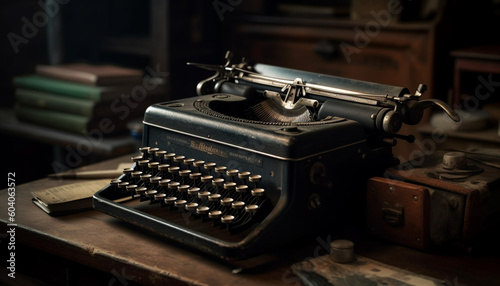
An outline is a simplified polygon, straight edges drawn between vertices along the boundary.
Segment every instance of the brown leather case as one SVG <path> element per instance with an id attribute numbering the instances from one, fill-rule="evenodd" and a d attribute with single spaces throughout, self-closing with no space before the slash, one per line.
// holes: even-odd
<path id="1" fill-rule="evenodd" d="M 419 249 L 423 249 L 427 248 L 430 242 L 429 227 L 429 207 L 430 199 L 428 189 L 422 186 L 386 178 L 374 177 L 369 180 L 367 184 L 367 220 L 368 230 L 372 235 L 404 245 Z"/>

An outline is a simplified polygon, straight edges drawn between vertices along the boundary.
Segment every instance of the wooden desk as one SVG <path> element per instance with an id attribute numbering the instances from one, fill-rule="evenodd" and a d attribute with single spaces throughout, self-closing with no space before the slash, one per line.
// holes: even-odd
<path id="1" fill-rule="evenodd" d="M 6 189 L 0 190 L 0 234 L 3 266 L 0 270 L 0 282 L 16 285 L 40 285 L 40 279 L 54 285 L 154 285 L 301 285 L 291 273 L 290 266 L 307 258 L 326 254 L 325 243 L 332 239 L 345 238 L 354 240 L 356 253 L 406 270 L 440 279 L 449 283 L 443 285 L 492 285 L 500 280 L 500 257 L 497 237 L 491 237 L 492 244 L 486 244 L 473 255 L 456 252 L 449 254 L 430 254 L 370 238 L 355 232 L 319 236 L 291 247 L 281 249 L 264 257 L 243 262 L 239 265 L 222 262 L 163 239 L 95 210 L 59 217 L 50 217 L 31 202 L 31 191 L 40 190 L 76 180 L 61 181 L 46 178 L 16 186 L 15 205 L 15 238 L 16 280 L 7 277 L 8 272 L 6 268 L 8 235 L 8 194 Z M 119 162 L 127 162 L 131 156 L 125 156 L 82 168 L 86 170 L 94 170 L 115 168 Z M 232 273 L 239 266 L 244 266 L 240 273 Z M 33 283 L 32 277 L 39 279 Z M 3 174 L 5 183 L 7 175 Z"/>

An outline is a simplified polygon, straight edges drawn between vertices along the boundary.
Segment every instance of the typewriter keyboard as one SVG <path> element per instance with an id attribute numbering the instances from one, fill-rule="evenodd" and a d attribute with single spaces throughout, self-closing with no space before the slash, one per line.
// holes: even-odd
<path id="1" fill-rule="evenodd" d="M 242 232 L 260 220 L 267 212 L 269 202 L 266 198 L 266 190 L 259 185 L 262 179 L 261 175 L 239 170 L 231 169 L 212 162 L 207 162 L 164 151 L 157 148 L 143 147 L 139 149 L 142 155 L 132 156 L 133 166 L 124 170 L 124 174 L 110 183 L 110 187 L 117 197 L 131 197 L 136 203 L 135 208 L 154 216 L 181 225 L 187 225 L 197 231 L 213 234 L 213 229 L 219 229 L 231 235 Z"/>

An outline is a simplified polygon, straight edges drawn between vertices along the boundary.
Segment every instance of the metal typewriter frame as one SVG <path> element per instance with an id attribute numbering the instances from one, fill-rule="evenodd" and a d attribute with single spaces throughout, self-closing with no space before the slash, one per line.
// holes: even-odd
<path id="1" fill-rule="evenodd" d="M 330 169 L 340 170 L 338 165 L 345 163 L 350 166 L 363 165 L 356 171 L 363 170 L 366 177 L 378 174 L 388 166 L 376 164 L 392 157 L 390 138 L 401 138 L 411 141 L 411 136 L 403 136 L 396 133 L 399 129 L 399 120 L 407 124 L 416 124 L 420 121 L 424 108 L 434 105 L 442 107 L 453 120 L 460 120 L 453 110 L 438 100 L 419 100 L 426 88 L 422 84 L 414 95 L 410 95 L 406 88 L 396 87 L 327 76 L 258 64 L 250 67 L 245 61 L 236 65 L 231 65 L 231 54 L 227 54 L 224 66 L 194 65 L 216 71 L 215 75 L 201 82 L 197 87 L 199 97 L 152 105 L 145 114 L 143 145 L 157 144 L 162 141 L 161 132 L 168 132 L 181 137 L 192 136 L 193 140 L 204 140 L 209 143 L 255 153 L 272 159 L 283 158 L 280 168 L 286 169 L 282 174 L 293 177 L 301 169 L 313 173 L 315 162 L 325 162 Z M 245 96 L 223 93 L 228 84 L 256 87 L 265 98 L 276 100 L 285 109 L 294 109 L 301 106 L 316 109 L 320 106 L 327 106 L 326 101 L 345 102 L 349 108 L 354 105 L 364 111 L 361 118 L 338 118 L 331 116 L 325 117 L 332 122 L 316 129 L 312 136 L 324 139 L 334 126 L 338 132 L 334 143 L 326 142 L 321 150 L 302 154 L 299 147 L 291 147 L 296 154 L 292 156 L 285 155 L 291 150 L 285 149 L 283 154 L 268 155 L 273 151 L 252 150 L 238 145 L 234 138 L 229 138 L 231 142 L 223 142 L 219 128 L 212 129 L 213 134 L 200 132 L 196 125 L 210 126 L 212 120 L 222 131 L 237 127 L 239 123 L 198 112 L 192 108 L 194 102 L 215 100 L 230 101 L 245 101 Z M 284 242 L 290 242 L 295 237 L 283 237 L 280 231 L 290 231 L 283 236 L 299 235 L 302 229 L 294 230 L 288 225 L 280 225 L 288 219 L 300 218 L 302 213 L 298 214 L 290 209 L 306 213 L 308 209 L 299 201 L 308 199 L 309 193 L 295 190 L 313 188 L 312 182 L 297 182 L 288 177 L 281 180 L 281 195 L 265 218 L 251 229 L 242 240 L 230 242 L 193 230 L 114 201 L 117 197 L 113 196 L 110 183 L 93 196 L 93 207 L 98 210 L 172 240 L 223 259 L 243 259 L 268 251 Z M 281 130 L 270 129 L 266 126 L 243 121 L 246 131 L 236 135 L 250 141 L 252 136 L 268 137 L 272 134 L 281 140 L 288 137 L 292 143 L 308 145 L 301 149 L 316 150 L 315 143 L 301 139 L 300 133 L 309 134 L 308 125 L 298 132 L 295 123 L 285 124 Z M 179 130 L 165 123 L 163 118 L 177 118 L 185 124 L 186 130 Z M 188 148 L 169 140 L 168 145 L 183 151 Z M 377 113 L 384 113 L 379 125 L 374 123 Z M 318 187 L 319 192 L 331 192 L 331 187 Z M 342 141 L 345 135 L 349 133 L 353 140 Z M 349 188 L 348 183 L 340 183 L 341 188 Z M 394 127 L 386 122 L 395 118 Z M 341 177 L 349 173 L 344 171 L 337 175 Z M 332 222 L 339 223 L 339 218 L 332 218 Z M 374 137 L 376 144 L 368 146 Z M 264 145 L 274 143 L 265 141 Z M 190 107 L 183 111 L 184 106 Z"/>

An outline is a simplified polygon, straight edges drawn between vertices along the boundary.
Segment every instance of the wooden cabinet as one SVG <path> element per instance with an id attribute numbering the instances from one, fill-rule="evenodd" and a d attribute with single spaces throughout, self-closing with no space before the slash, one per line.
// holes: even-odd
<path id="1" fill-rule="evenodd" d="M 427 84 L 429 88 L 424 98 L 433 97 L 435 56 L 435 22 L 421 23 L 385 23 L 374 20 L 365 21 L 294 18 L 271 16 L 252 16 L 246 18 L 234 28 L 236 40 L 232 40 L 235 45 L 234 49 L 252 61 L 344 77 L 406 87 L 414 92 L 420 83 Z M 415 146 L 399 140 L 395 153 L 408 157 Z M 417 135 L 413 127 L 406 127 L 401 133 Z"/>

